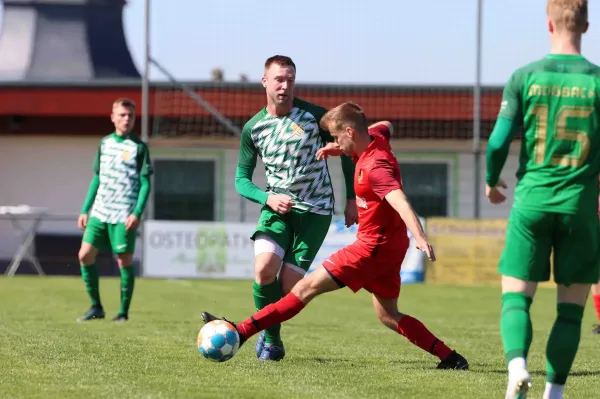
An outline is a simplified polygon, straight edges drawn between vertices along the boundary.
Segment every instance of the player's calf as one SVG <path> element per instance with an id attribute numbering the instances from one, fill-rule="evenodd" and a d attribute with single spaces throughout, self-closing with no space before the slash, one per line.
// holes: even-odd
<path id="1" fill-rule="evenodd" d="M 376 313 L 380 321 L 389 328 L 403 336 L 415 345 L 439 358 L 441 362 L 437 366 L 438 369 L 459 369 L 464 370 L 468 369 L 468 361 L 461 355 L 451 349 L 447 346 L 427 329 L 420 321 L 408 315 L 403 314 L 397 310 L 397 298 L 386 298 L 373 294 L 373 302 Z"/>

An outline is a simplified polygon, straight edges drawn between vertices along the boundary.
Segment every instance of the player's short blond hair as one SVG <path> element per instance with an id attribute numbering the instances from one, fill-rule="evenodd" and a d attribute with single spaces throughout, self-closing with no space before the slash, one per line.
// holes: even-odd
<path id="1" fill-rule="evenodd" d="M 114 109 L 117 107 L 122 106 L 131 110 L 135 111 L 136 107 L 135 102 L 132 100 L 128 98 L 117 98 L 113 103 L 112 108 Z"/>
<path id="2" fill-rule="evenodd" d="M 339 132 L 343 130 L 347 127 L 352 127 L 354 130 L 362 132 L 368 132 L 368 122 L 365 113 L 357 104 L 350 102 L 345 102 L 329 110 L 322 118 L 320 122 L 321 129 L 331 132 Z"/>
<path id="3" fill-rule="evenodd" d="M 582 34 L 585 30 L 588 22 L 588 0 L 547 0 L 547 14 L 557 29 L 561 30 L 563 29 L 569 32 Z"/>

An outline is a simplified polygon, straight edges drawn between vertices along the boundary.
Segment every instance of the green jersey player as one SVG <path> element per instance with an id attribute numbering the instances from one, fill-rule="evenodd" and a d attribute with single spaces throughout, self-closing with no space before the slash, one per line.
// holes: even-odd
<path id="1" fill-rule="evenodd" d="M 510 142 L 521 125 L 523 133 L 514 202 L 508 222 L 505 247 L 500 260 L 499 271 L 502 275 L 502 310 L 500 327 L 508 369 L 507 398 L 525 397 L 531 384 L 531 378 L 525 365 L 532 338 L 532 327 L 529 311 L 538 283 L 550 280 L 552 256 L 554 281 L 557 285 L 557 317 L 549 337 L 546 351 L 547 369 L 545 398 L 562 398 L 564 387 L 579 346 L 582 319 L 590 285 L 598 281 L 600 260 L 597 207 L 600 164 L 600 68 L 586 60 L 581 54 L 581 39 L 588 26 L 587 0 L 547 0 L 548 25 L 552 47 L 549 55 L 515 71 L 505 87 L 499 116 L 489 141 L 487 153 L 487 196 L 492 204 L 503 202 L 505 197 L 499 189 L 507 186 L 498 178 L 508 153 Z"/>
<path id="2" fill-rule="evenodd" d="M 330 134 L 319 127 L 319 122 L 327 110 L 293 96 L 296 68 L 291 58 L 284 56 L 273 56 L 266 61 L 262 82 L 267 94 L 267 105 L 245 124 L 242 132 L 235 186 L 240 195 L 263 206 L 256 230 L 252 237 L 255 243 L 255 281 L 253 287 L 255 307 L 260 309 L 279 300 L 305 275 L 323 242 L 329 229 L 334 208 L 334 195 L 326 161 L 316 159 L 316 152 L 328 142 L 333 141 Z M 285 353 L 280 337 L 280 324 L 267 330 L 257 341 L 256 353 L 260 360 L 281 360 Z M 354 165 L 350 158 L 343 156 L 342 167 L 346 184 L 346 225 L 350 226 L 358 220 L 353 186 Z M 259 156 L 266 167 L 267 190 L 263 191 L 252 182 L 252 176 Z"/>
<path id="3" fill-rule="evenodd" d="M 78 225 L 84 232 L 79 258 L 81 266 L 81 271 L 92 306 L 78 321 L 104 318 L 105 314 L 100 299 L 99 290 L 98 273 L 95 263 L 99 249 L 106 249 L 117 255 L 121 278 L 121 307 L 113 321 L 127 321 L 129 308 L 133 294 L 134 280 L 133 254 L 135 246 L 137 228 L 146 205 L 150 190 L 150 178 L 152 167 L 149 152 L 145 143 L 131 133 L 135 120 L 135 105 L 130 99 L 119 99 L 114 102 L 111 117 L 115 127 L 115 132 L 103 138 L 98 148 L 93 166 L 94 174 L 78 220 Z"/>

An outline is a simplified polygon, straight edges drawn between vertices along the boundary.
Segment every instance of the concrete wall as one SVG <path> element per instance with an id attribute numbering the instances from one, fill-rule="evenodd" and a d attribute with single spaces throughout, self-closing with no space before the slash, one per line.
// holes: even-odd
<path id="1" fill-rule="evenodd" d="M 39 231 L 72 234 L 77 233 L 76 218 L 81 206 L 92 174 L 91 165 L 99 141 L 99 137 L 54 137 L 42 136 L 36 137 L 0 136 L 0 206 L 25 204 L 47 208 L 50 214 L 65 216 L 58 220 L 44 220 Z M 425 142 L 419 143 L 393 142 L 399 162 L 425 163 L 430 162 L 443 162 L 448 164 L 448 215 L 465 218 L 474 217 L 474 163 L 472 154 L 468 153 L 468 143 Z M 235 191 L 233 182 L 237 158 L 237 149 L 234 143 L 219 144 L 200 142 L 192 145 L 185 145 L 185 149 L 170 148 L 162 142 L 152 146 L 151 155 L 153 159 L 213 159 L 216 163 L 217 176 L 215 191 L 218 203 L 215 215 L 217 219 L 221 216 L 228 221 L 239 221 L 243 202 L 247 221 L 254 221 L 258 217 L 260 206 L 242 199 Z M 9 222 L 0 218 L 0 259 L 6 260 L 11 258 L 19 242 Z M 340 163 L 336 158 L 329 162 L 336 197 L 338 201 L 336 212 L 343 213 L 344 189 Z M 480 194 L 482 218 L 502 218 L 507 217 L 511 201 L 501 206 L 495 207 L 487 203 L 482 189 Z M 512 188 L 515 183 L 514 173 L 517 166 L 517 157 L 513 152 L 506 163 L 504 177 Z M 265 180 L 263 164 L 258 164 L 253 179 L 260 187 L 264 187 Z M 482 155 L 481 178 L 482 188 L 485 171 L 485 159 Z M 152 215 L 152 203 L 148 209 Z M 512 196 L 512 189 L 507 193 Z"/>

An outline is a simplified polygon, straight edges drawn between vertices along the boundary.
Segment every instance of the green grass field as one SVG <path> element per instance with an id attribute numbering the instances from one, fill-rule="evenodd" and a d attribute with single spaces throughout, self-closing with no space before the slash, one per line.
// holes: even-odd
<path id="1" fill-rule="evenodd" d="M 229 397 L 252 398 L 503 398 L 506 375 L 498 327 L 499 297 L 497 287 L 456 287 L 409 285 L 403 287 L 400 309 L 421 319 L 434 333 L 469 359 L 472 370 L 465 372 L 435 370 L 437 359 L 413 346 L 403 338 L 379 324 L 372 310 L 369 294 L 362 292 L 355 294 L 346 289 L 318 298 L 297 317 L 286 324 L 282 331 L 287 351 L 284 362 L 264 364 L 256 361 L 253 337 L 229 363 L 217 364 L 203 359 L 195 346 L 202 309 L 237 320 L 247 317 L 253 309 L 250 282 L 167 280 L 138 279 L 129 323 L 117 325 L 108 321 L 118 310 L 119 285 L 117 279 L 102 278 L 101 289 L 108 320 L 78 323 L 74 319 L 89 307 L 82 282 L 77 278 L 16 277 L 12 279 L 0 278 L 0 398 L 210 398 Z M 599 337 L 590 334 L 594 318 L 591 304 L 587 309 L 579 354 L 566 390 L 566 398 L 596 398 L 600 384 Z M 532 310 L 535 334 L 530 361 L 534 382 L 532 397 L 541 397 L 544 384 L 544 344 L 554 319 L 554 289 L 540 289 Z"/>

